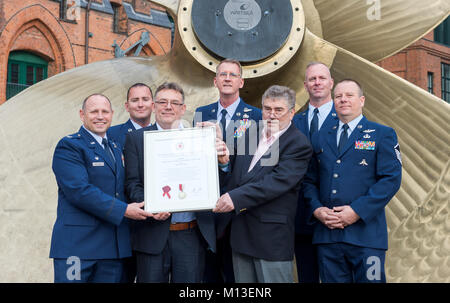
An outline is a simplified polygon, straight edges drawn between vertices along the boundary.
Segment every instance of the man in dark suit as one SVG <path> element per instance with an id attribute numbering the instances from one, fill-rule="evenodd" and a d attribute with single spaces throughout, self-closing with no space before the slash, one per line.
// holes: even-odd
<path id="1" fill-rule="evenodd" d="M 220 197 L 214 210 L 216 212 L 233 212 L 230 237 L 233 256 L 233 265 L 236 282 L 293 282 L 294 234 L 294 224 L 298 195 L 298 191 L 312 154 L 312 149 L 307 139 L 291 122 L 295 112 L 295 92 L 286 87 L 278 86 L 272 86 L 264 94 L 262 98 L 262 111 L 264 126 L 259 128 L 259 132 L 248 130 L 246 137 L 252 134 L 256 137 L 247 142 L 258 143 L 247 145 L 245 155 L 237 154 L 234 164 L 229 167 L 227 192 Z M 243 136 L 238 142 L 238 150 L 242 150 L 239 144 L 246 144 Z M 226 161 L 219 159 L 222 163 Z"/>
<path id="2" fill-rule="evenodd" d="M 202 281 L 204 271 L 205 253 L 208 248 L 215 252 L 216 247 L 214 219 L 212 212 L 181 212 L 172 214 L 168 213 L 160 213 L 145 221 L 139 222 L 134 226 L 133 239 L 133 248 L 137 256 L 137 282 L 164 282 L 187 283 L 197 283 Z M 143 139 L 145 131 L 182 128 L 181 119 L 186 109 L 184 101 L 184 93 L 181 87 L 175 83 L 164 83 L 156 89 L 153 108 L 156 124 L 133 132 L 127 135 L 124 152 L 125 156 L 126 178 L 126 192 L 130 200 L 144 201 L 144 144 Z"/>
<path id="3" fill-rule="evenodd" d="M 110 127 L 107 132 L 108 136 L 109 137 L 116 142 L 123 148 L 125 144 L 125 139 L 127 134 L 138 129 L 150 126 L 153 101 L 153 96 L 151 88 L 147 85 L 143 83 L 136 83 L 129 87 L 127 94 L 127 100 L 125 103 L 125 108 L 130 117 L 127 122 Z M 122 283 L 134 283 L 136 276 L 136 260 L 134 252 L 132 256 L 123 260 L 124 268 Z M 131 222 L 130 227 L 131 233 L 133 228 L 133 222 Z"/>
<path id="4" fill-rule="evenodd" d="M 384 264 L 388 241 L 386 220 L 384 208 L 400 187 L 402 168 L 400 152 L 396 134 L 392 128 L 367 120 L 362 114 L 365 98 L 360 85 L 354 80 L 348 79 L 338 83 L 334 90 L 334 103 L 339 120 L 337 124 L 320 133 L 318 139 L 313 142 L 314 156 L 304 184 L 304 195 L 310 209 L 310 218 L 314 226 L 313 243 L 318 245 L 318 253 L 320 276 L 322 282 L 385 282 Z"/>
<path id="5" fill-rule="evenodd" d="M 127 90 L 127 100 L 125 103 L 125 108 L 130 117 L 126 123 L 113 126 L 108 129 L 108 136 L 120 144 L 122 148 L 124 148 L 126 135 L 130 132 L 145 127 L 150 126 L 153 100 L 152 90 L 149 86 L 143 83 L 135 83 Z"/>
<path id="6" fill-rule="evenodd" d="M 305 76 L 304 86 L 309 95 L 309 100 L 308 109 L 294 116 L 293 123 L 301 132 L 307 136 L 310 141 L 314 139 L 319 131 L 324 129 L 328 129 L 330 125 L 335 125 L 338 119 L 333 104 L 331 94 L 334 83 L 329 70 L 325 64 L 318 62 L 312 62 L 307 65 Z M 319 283 L 319 273 L 316 246 L 312 244 L 312 226 L 307 224 L 307 212 L 303 196 L 303 190 L 300 188 L 295 227 L 296 234 L 295 239 L 295 251 L 298 280 L 301 283 Z"/>
<path id="7" fill-rule="evenodd" d="M 219 101 L 197 108 L 194 119 L 194 124 L 199 121 L 210 121 L 219 123 L 221 127 L 223 140 L 227 144 L 231 154 L 231 162 L 235 161 L 233 156 L 237 153 L 236 146 L 237 139 L 243 136 L 252 123 L 258 123 L 261 119 L 261 110 L 246 103 L 239 97 L 239 90 L 244 86 L 244 80 L 242 77 L 242 68 L 239 61 L 231 59 L 225 59 L 216 67 L 216 75 L 214 79 L 214 84 L 219 92 Z M 224 282 L 233 284 L 234 280 L 231 252 L 229 241 L 230 230 L 228 226 L 217 238 L 217 255 L 208 250 L 207 254 L 207 260 L 205 270 L 205 282 L 212 283 Z M 224 220 L 223 216 L 220 214 L 215 217 L 217 221 Z M 225 193 L 225 184 L 221 184 L 221 193 Z"/>
<path id="8" fill-rule="evenodd" d="M 122 259 L 131 256 L 130 238 L 127 218 L 142 220 L 151 215 L 142 210 L 143 203 L 126 204 L 124 192 L 124 171 L 121 148 L 113 141 L 108 140 L 106 132 L 111 123 L 113 113 L 109 99 L 101 94 L 94 94 L 84 100 L 80 115 L 83 125 L 77 133 L 67 136 L 59 141 L 55 149 L 52 166 L 58 186 L 58 199 L 57 218 L 53 229 L 50 253 L 50 257 L 54 259 L 55 282 L 120 282 L 122 271 Z"/>

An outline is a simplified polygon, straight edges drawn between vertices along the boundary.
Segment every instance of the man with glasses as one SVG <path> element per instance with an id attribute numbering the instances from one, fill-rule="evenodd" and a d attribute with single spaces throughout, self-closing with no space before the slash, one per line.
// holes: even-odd
<path id="1" fill-rule="evenodd" d="M 261 119 L 261 110 L 246 103 L 240 98 L 239 91 L 244 86 L 244 80 L 242 77 L 242 67 L 238 60 L 230 59 L 224 59 L 216 68 L 216 75 L 214 78 L 214 84 L 219 92 L 219 100 L 211 104 L 196 109 L 194 122 L 210 121 L 219 123 L 222 129 L 223 141 L 227 144 L 231 154 L 231 162 L 234 162 L 234 156 L 237 152 L 236 147 L 236 142 L 237 138 L 242 137 L 248 128 L 253 124 L 258 123 Z M 224 226 L 224 230 L 218 230 L 217 249 L 217 255 L 208 251 L 205 275 L 205 282 L 221 282 L 234 283 L 231 250 L 229 243 L 229 226 L 226 224 L 220 224 Z M 228 216 L 222 215 L 217 215 L 215 221 L 229 221 Z M 226 192 L 223 183 L 221 189 L 221 193 Z"/>
<path id="2" fill-rule="evenodd" d="M 136 253 L 137 259 L 137 282 L 152 282 L 197 283 L 202 282 L 203 277 L 206 249 L 215 250 L 216 244 L 214 218 L 212 212 L 181 212 L 172 214 L 168 213 L 160 213 L 147 220 L 135 225 L 133 236 L 133 249 Z M 132 201 L 144 201 L 144 144 L 143 139 L 145 131 L 184 128 L 180 121 L 187 107 L 184 101 L 184 93 L 181 87 L 175 83 L 164 83 L 156 89 L 153 107 L 156 123 L 151 126 L 132 132 L 127 135 L 124 151 L 125 156 L 126 178 L 125 186 L 128 198 Z"/>
<path id="3" fill-rule="evenodd" d="M 257 144 L 249 145 L 248 155 L 237 155 L 234 164 L 230 164 L 228 176 L 229 181 L 226 193 L 221 196 L 217 202 L 214 212 L 223 213 L 229 212 L 233 215 L 231 225 L 231 242 L 234 273 L 236 282 L 253 283 L 293 282 L 294 234 L 294 223 L 297 204 L 298 191 L 312 154 L 312 149 L 307 139 L 291 122 L 295 112 L 295 92 L 287 87 L 279 86 L 271 86 L 264 94 L 262 98 L 262 105 L 263 127 L 258 129 Z M 238 148 L 248 140 L 243 137 L 238 139 Z M 245 136 L 255 132 L 251 128 Z"/>

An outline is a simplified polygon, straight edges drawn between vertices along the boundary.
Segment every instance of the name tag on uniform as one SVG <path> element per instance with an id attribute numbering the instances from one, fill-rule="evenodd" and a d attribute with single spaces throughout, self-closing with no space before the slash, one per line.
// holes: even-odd
<path id="1" fill-rule="evenodd" d="M 104 162 L 94 162 L 93 161 L 92 166 L 96 167 L 99 166 L 104 166 Z"/>
<path id="2" fill-rule="evenodd" d="M 356 141 L 355 144 L 355 149 L 364 150 L 375 150 L 375 141 Z"/>

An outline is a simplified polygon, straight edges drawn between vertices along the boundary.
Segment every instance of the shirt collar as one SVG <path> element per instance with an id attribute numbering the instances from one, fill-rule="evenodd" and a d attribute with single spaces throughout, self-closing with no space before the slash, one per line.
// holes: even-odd
<path id="1" fill-rule="evenodd" d="M 352 132 L 356 128 L 358 124 L 361 120 L 363 117 L 362 113 L 361 115 L 360 115 L 351 121 L 346 124 L 349 126 L 349 131 Z M 339 120 L 339 127 L 338 131 L 340 131 L 345 123 Z"/>
<path id="2" fill-rule="evenodd" d="M 155 123 L 156 125 L 158 130 L 164 130 L 156 121 Z M 183 129 L 184 127 L 182 123 L 181 122 L 180 120 L 179 124 L 178 129 Z"/>
<path id="3" fill-rule="evenodd" d="M 226 110 L 231 120 L 231 117 L 233 117 L 236 110 L 239 105 L 239 104 L 241 100 L 239 96 L 233 103 L 226 108 Z M 221 112 L 224 108 L 221 104 L 219 99 L 218 104 L 218 118 L 220 114 L 221 116 Z"/>
<path id="4" fill-rule="evenodd" d="M 333 105 L 333 100 L 331 100 L 317 108 L 319 109 L 318 115 L 321 116 L 323 115 L 323 117 L 329 116 L 328 115 L 332 109 Z M 314 109 L 317 107 L 312 106 L 309 102 L 308 108 L 309 110 L 308 115 L 311 117 L 313 117 L 314 113 Z"/>
<path id="5" fill-rule="evenodd" d="M 141 128 L 143 128 L 143 127 L 139 125 L 139 124 L 135 122 L 130 118 L 130 120 L 136 131 L 137 130 Z M 150 122 L 146 127 L 150 126 L 151 124 Z"/>
<path id="6" fill-rule="evenodd" d="M 102 143 L 102 139 L 104 139 L 100 136 L 94 133 L 89 130 L 83 125 L 83 127 L 88 133 L 92 135 L 95 140 L 102 146 L 103 146 Z M 107 135 L 105 134 L 104 138 L 107 139 Z"/>
<path id="7" fill-rule="evenodd" d="M 290 127 L 292 122 L 290 122 L 288 126 L 281 130 L 271 135 L 275 138 L 272 141 L 272 142 L 276 140 L 279 137 L 285 132 L 286 132 L 289 127 Z M 266 129 L 264 129 L 262 135 L 263 133 L 262 139 L 266 142 L 268 138 L 267 139 L 266 133 Z"/>

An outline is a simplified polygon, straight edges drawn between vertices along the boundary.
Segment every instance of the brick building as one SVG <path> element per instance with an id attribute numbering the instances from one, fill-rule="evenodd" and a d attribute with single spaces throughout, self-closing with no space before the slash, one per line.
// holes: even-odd
<path id="1" fill-rule="evenodd" d="M 145 43 L 141 47 L 137 45 L 128 52 L 132 56 L 138 48 L 140 56 L 149 56 L 163 54 L 169 51 L 172 43 L 174 26 L 165 9 L 145 0 L 0 0 L 0 104 L 25 88 L 41 80 L 75 67 L 96 61 L 110 59 L 120 55 L 121 50 L 126 50 L 143 38 Z M 441 25 L 410 46 L 396 54 L 377 63 L 382 67 L 447 101 L 450 102 L 450 21 L 448 17 Z M 149 42 L 145 40 L 144 32 L 149 32 Z"/>
<path id="2" fill-rule="evenodd" d="M 422 38 L 403 50 L 394 55 L 379 62 L 378 65 L 387 70 L 388 70 L 444 100 L 450 103 L 450 17 L 449 17 L 437 27 Z"/>
<path id="3" fill-rule="evenodd" d="M 137 50 L 139 56 L 149 56 L 163 54 L 170 50 L 172 41 L 173 21 L 169 18 L 164 9 L 146 0 L 6 0 L 0 0 L 0 104 L 27 87 L 41 80 L 75 67 L 96 61 L 111 59 L 128 49 L 130 54 L 134 55 Z M 139 44 L 132 47 L 135 43 Z"/>

